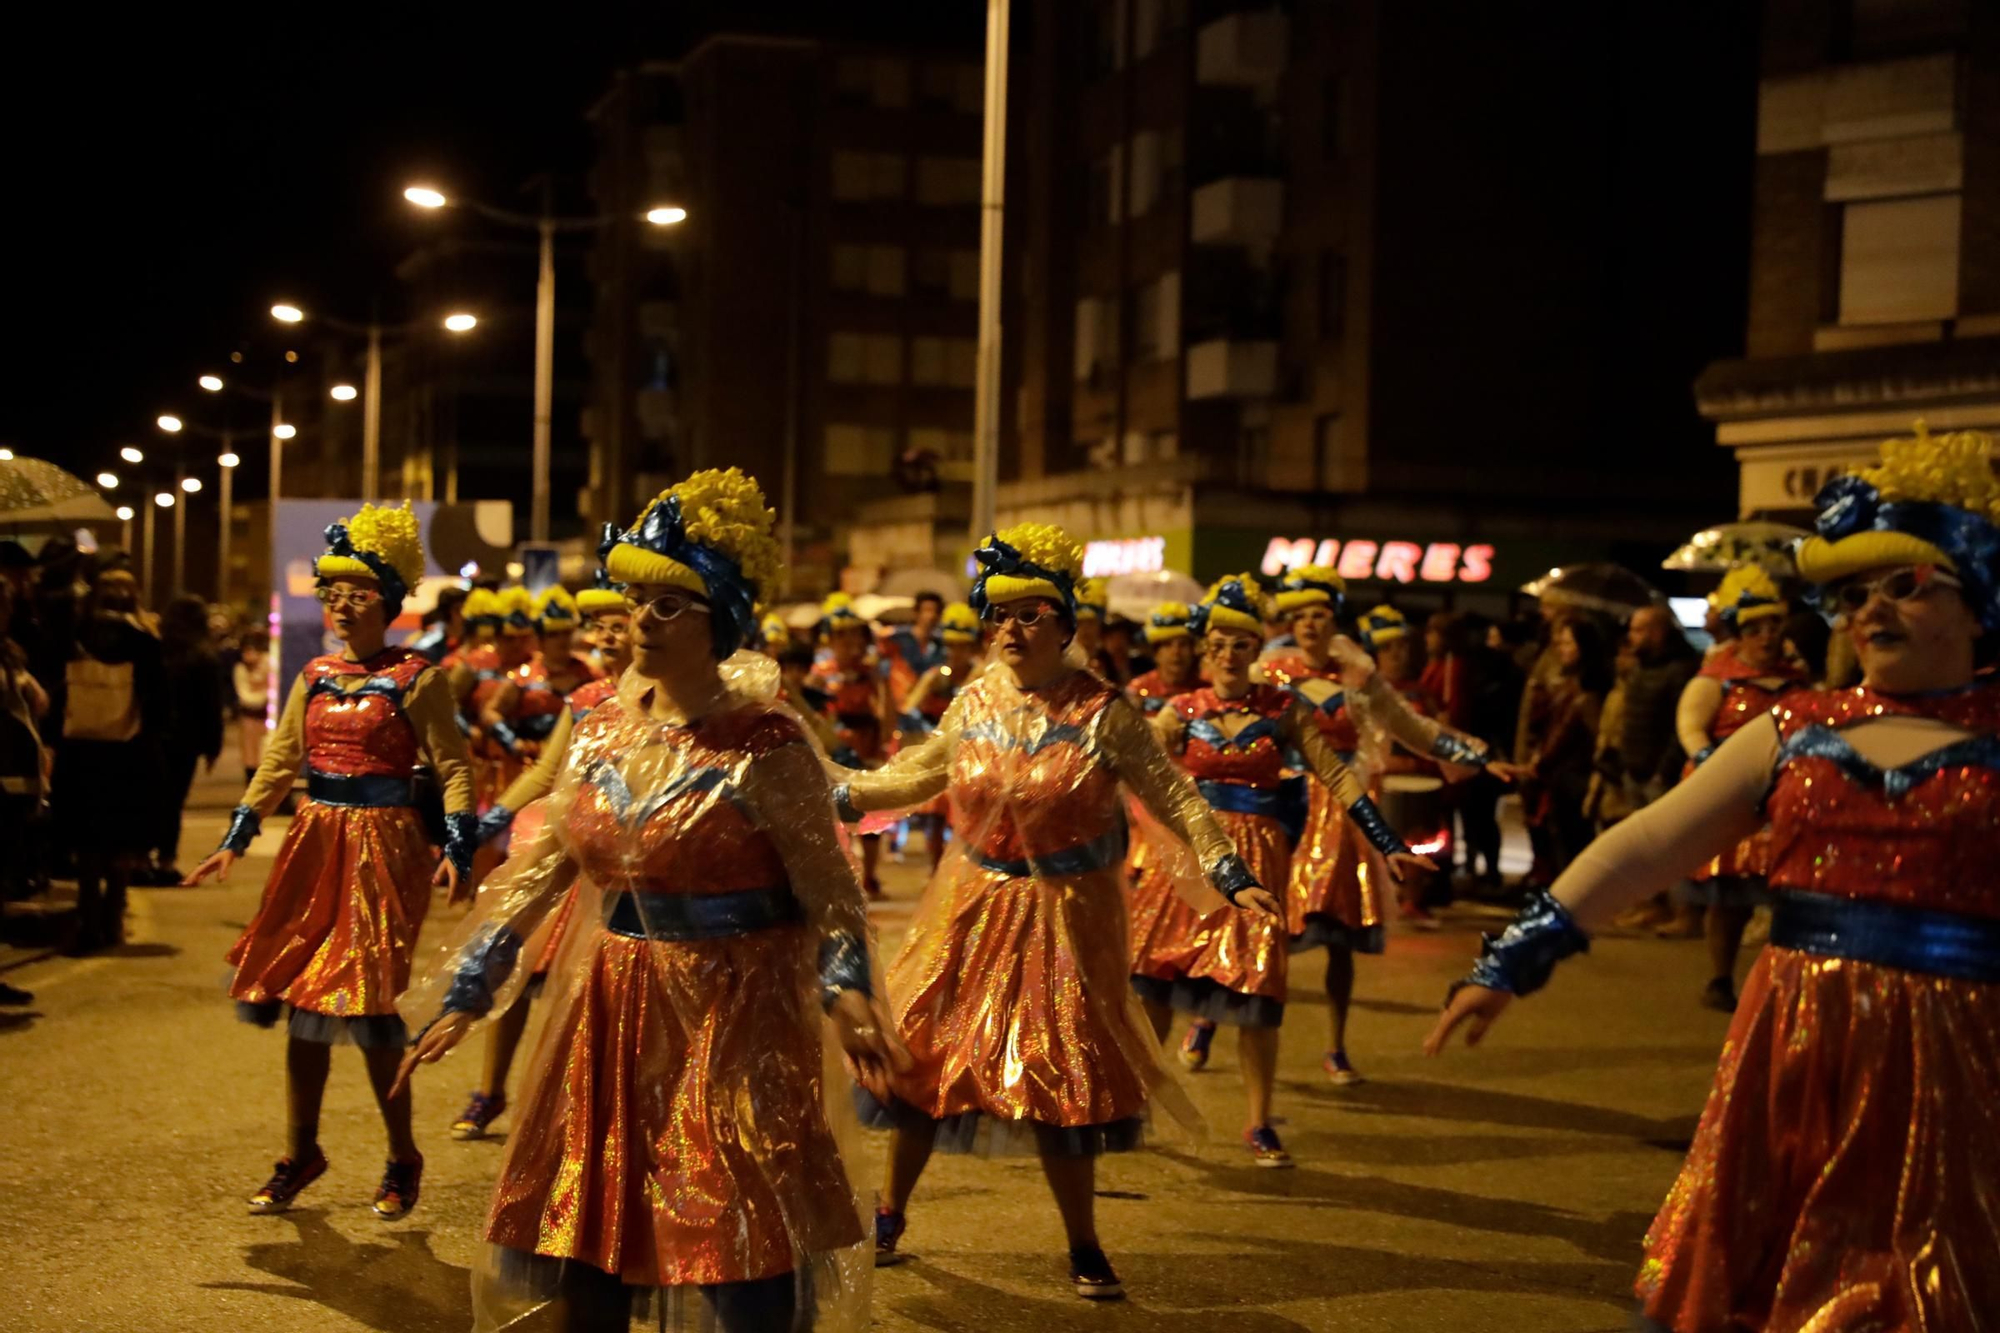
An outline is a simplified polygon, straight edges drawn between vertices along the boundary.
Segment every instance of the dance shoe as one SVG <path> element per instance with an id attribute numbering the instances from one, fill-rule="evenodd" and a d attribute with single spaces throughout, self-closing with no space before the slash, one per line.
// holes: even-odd
<path id="1" fill-rule="evenodd" d="M 423 1165 L 421 1155 L 414 1162 L 387 1161 L 385 1173 L 373 1203 L 373 1210 L 376 1216 L 384 1220 L 397 1220 L 407 1215 L 418 1203 Z"/>
<path id="2" fill-rule="evenodd" d="M 875 1215 L 875 1266 L 880 1267 L 892 1266 L 902 1262 L 907 1256 L 898 1252 L 897 1246 L 906 1228 L 906 1218 L 904 1213 L 878 1208 Z"/>
<path id="3" fill-rule="evenodd" d="M 248 1200 L 249 1212 L 263 1214 L 279 1213 L 288 1209 L 298 1194 L 325 1173 L 328 1163 L 323 1151 L 315 1144 L 311 1157 L 301 1164 L 290 1157 L 280 1159 L 274 1166 L 274 1175 Z"/>
<path id="4" fill-rule="evenodd" d="M 1190 1024 L 1179 1049 L 1179 1058 L 1184 1067 L 1191 1071 L 1199 1071 L 1205 1067 L 1210 1058 L 1210 1048 L 1216 1028 L 1215 1023 L 1196 1020 Z"/>
<path id="5" fill-rule="evenodd" d="M 1354 1068 L 1343 1050 L 1327 1051 L 1323 1058 L 1322 1067 L 1332 1085 L 1339 1087 L 1354 1086 L 1365 1082 L 1366 1078 Z"/>
<path id="6" fill-rule="evenodd" d="M 1077 1295 L 1085 1300 L 1118 1300 L 1124 1297 L 1123 1287 L 1101 1248 L 1091 1247 L 1072 1247 L 1069 1252 L 1072 1281 Z"/>
<path id="7" fill-rule="evenodd" d="M 1718 977 L 1711 980 L 1703 989 L 1700 999 L 1701 1006 L 1726 1013 L 1734 1013 L 1739 1005 L 1731 980 L 1725 977 Z"/>
<path id="8" fill-rule="evenodd" d="M 468 1104 L 451 1126 L 450 1135 L 455 1140 L 464 1141 L 484 1138 L 488 1127 L 506 1110 L 505 1092 L 491 1096 L 476 1090 L 471 1095 Z"/>
<path id="9" fill-rule="evenodd" d="M 1294 1163 L 1289 1153 L 1285 1150 L 1274 1129 L 1267 1124 L 1249 1128 L 1244 1131 L 1243 1140 L 1249 1148 L 1258 1167 L 1280 1169 L 1293 1167 Z"/>

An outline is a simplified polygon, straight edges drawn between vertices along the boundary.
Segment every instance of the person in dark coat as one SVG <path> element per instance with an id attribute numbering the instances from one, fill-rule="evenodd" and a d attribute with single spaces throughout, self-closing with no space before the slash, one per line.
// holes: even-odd
<path id="1" fill-rule="evenodd" d="M 198 598 L 182 594 L 169 603 L 161 619 L 161 649 L 166 682 L 166 713 L 160 733 L 165 779 L 156 802 L 155 865 L 147 881 L 155 885 L 178 885 L 184 877 L 176 863 L 185 806 L 199 761 L 211 771 L 220 754 L 224 737 L 222 673 L 212 642 L 206 604 Z"/>

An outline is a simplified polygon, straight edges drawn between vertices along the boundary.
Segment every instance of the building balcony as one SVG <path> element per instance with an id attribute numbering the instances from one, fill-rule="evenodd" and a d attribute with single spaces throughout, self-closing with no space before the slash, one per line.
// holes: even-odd
<path id="1" fill-rule="evenodd" d="M 1276 391 L 1278 376 L 1278 343 L 1274 340 L 1215 339 L 1191 345 L 1186 352 L 1186 397 L 1190 400 L 1225 398 L 1268 397 Z"/>
<path id="2" fill-rule="evenodd" d="M 1270 244 L 1276 240 L 1282 228 L 1285 188 L 1282 180 L 1232 176 L 1203 186 L 1192 192 L 1190 203 L 1190 238 L 1195 245 L 1233 245 Z"/>
<path id="3" fill-rule="evenodd" d="M 1197 36 L 1197 81 L 1200 85 L 1248 88 L 1275 88 L 1288 60 L 1288 19 L 1282 11 L 1276 9 L 1231 15 L 1203 26 Z"/>

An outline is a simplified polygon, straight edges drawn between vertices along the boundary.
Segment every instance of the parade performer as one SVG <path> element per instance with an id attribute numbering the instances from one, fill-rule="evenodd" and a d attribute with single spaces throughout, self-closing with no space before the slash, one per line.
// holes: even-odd
<path id="1" fill-rule="evenodd" d="M 1769 572 L 1752 564 L 1731 569 L 1708 602 L 1731 637 L 1703 665 L 1681 693 L 1675 723 L 1691 772 L 1741 726 L 1767 713 L 1785 694 L 1806 687 L 1804 673 L 1785 656 L 1784 628 L 1788 607 Z M 1701 996 L 1703 1005 L 1730 1013 L 1736 1008 L 1735 965 L 1745 930 L 1756 906 L 1765 901 L 1771 848 L 1767 827 L 1690 874 L 1694 895 L 1706 905 L 1705 930 L 1712 975 Z"/>
<path id="2" fill-rule="evenodd" d="M 914 623 L 893 629 L 882 641 L 886 661 L 892 698 L 902 699 L 923 674 L 944 660 L 944 639 L 941 631 L 946 601 L 938 592 L 926 590 L 918 593 L 914 600 Z"/>
<path id="3" fill-rule="evenodd" d="M 492 715 L 510 720 L 516 741 L 531 744 L 537 753 L 566 711 L 566 698 L 575 690 L 600 678 L 588 661 L 573 651 L 580 617 L 576 600 L 558 584 L 543 591 L 533 602 L 532 621 L 537 643 L 529 658 L 507 674 L 486 707 Z"/>
<path id="4" fill-rule="evenodd" d="M 491 675 L 481 669 L 469 701 L 477 725 L 472 738 L 474 755 L 483 761 L 475 770 L 480 809 L 485 810 L 509 784 L 521 775 L 538 751 L 537 741 L 516 730 L 522 693 L 514 685 L 515 674 L 531 663 L 537 644 L 534 598 L 526 588 L 514 584 L 495 593 L 501 615 Z"/>
<path id="5" fill-rule="evenodd" d="M 891 728 L 890 697 L 884 673 L 872 652 L 869 623 L 854 611 L 850 595 L 834 592 L 823 602 L 820 634 L 828 655 L 814 664 L 810 681 L 824 699 L 822 714 L 834 725 L 840 745 L 832 752 L 837 762 L 853 768 L 868 769 L 879 767 L 887 757 L 887 741 Z M 860 834 L 865 891 L 872 899 L 883 894 L 877 871 L 881 849 L 880 833 Z"/>
<path id="6" fill-rule="evenodd" d="M 982 638 L 978 616 L 967 603 L 953 603 L 939 616 L 937 633 L 942 655 L 917 678 L 903 698 L 898 740 L 900 745 L 915 745 L 933 733 L 956 694 L 977 677 L 977 654 Z M 938 796 L 908 816 L 910 824 L 924 830 L 932 873 L 936 872 L 945 851 L 949 811 L 948 797 Z"/>
<path id="7" fill-rule="evenodd" d="M 1128 987 L 1127 917 L 1119 867 L 1122 857 L 1121 781 L 1178 838 L 1191 842 L 1210 883 L 1241 908 L 1276 915 L 1278 904 L 1253 879 L 1190 780 L 1174 766 L 1136 709 L 1066 650 L 1074 637 L 1081 547 L 1059 528 L 1030 522 L 989 537 L 975 552 L 981 571 L 968 600 L 992 628 L 994 663 L 953 701 L 933 735 L 875 772 L 852 772 L 837 791 L 844 813 L 905 808 L 950 792 L 957 836 L 940 874 L 925 892 L 889 977 L 890 1004 L 914 1065 L 893 1078 L 893 1097 L 866 1096 L 869 1122 L 895 1128 L 876 1224 L 878 1262 L 895 1262 L 908 1199 L 934 1149 L 1001 1151 L 1033 1144 L 1063 1219 L 1076 1294 L 1098 1300 L 1123 1294 L 1095 1231 L 1095 1155 L 1134 1147 L 1150 1095 L 1177 1093 L 1157 1063 L 1157 1045 Z"/>
<path id="8" fill-rule="evenodd" d="M 1104 645 L 1104 630 L 1108 612 L 1108 594 L 1103 579 L 1079 577 L 1076 586 L 1076 645 L 1087 666 L 1109 682 L 1123 688 L 1126 682 Z"/>
<path id="9" fill-rule="evenodd" d="M 466 634 L 464 607 L 468 592 L 454 583 L 440 591 L 429 619 L 432 623 L 407 645 L 435 664 L 442 665 L 448 657 L 456 653 Z"/>
<path id="10" fill-rule="evenodd" d="M 328 550 L 315 564 L 319 598 L 345 651 L 313 659 L 302 671 L 219 850 L 194 870 L 187 883 L 226 877 L 305 768 L 308 793 L 276 856 L 260 906 L 229 954 L 239 1017 L 266 1028 L 287 1016 L 288 1151 L 249 1202 L 252 1212 L 280 1212 L 328 1168 L 316 1136 L 333 1043 L 360 1045 L 389 1136 L 390 1158 L 374 1202 L 375 1214 L 393 1220 L 418 1202 L 423 1162 L 412 1133 L 410 1097 L 390 1089 L 408 1036 L 397 1010 L 437 870 L 455 893 L 469 881 L 474 835 L 470 773 L 447 679 L 411 649 L 385 646 L 385 631 L 424 569 L 416 518 L 406 509 L 363 508 L 352 519 L 327 528 Z M 442 786 L 447 831 L 442 866 L 415 803 L 413 771 L 422 758 Z"/>
<path id="11" fill-rule="evenodd" d="M 1512 777 L 1512 766 L 1496 763 L 1482 745 L 1414 714 L 1376 673 L 1366 654 L 1337 630 L 1346 582 L 1331 567 L 1305 565 L 1289 570 L 1274 597 L 1296 647 L 1262 660 L 1257 677 L 1288 689 L 1308 708 L 1323 738 L 1366 785 L 1372 776 L 1363 753 L 1363 722 L 1412 751 L 1465 767 L 1484 767 L 1504 780 Z M 1328 954 L 1324 982 L 1329 1001 L 1330 1040 L 1321 1067 L 1335 1087 L 1364 1082 L 1347 1055 L 1346 1035 L 1355 977 L 1355 953 L 1382 954 L 1386 938 L 1382 876 L 1369 861 L 1367 846 L 1331 800 L 1328 787 L 1309 783 L 1306 827 L 1293 854 L 1287 902 L 1287 923 L 1293 954 L 1324 946 Z"/>
<path id="12" fill-rule="evenodd" d="M 1781 1333 L 1849 1333 L 1878 1329 L 1975 1333 L 2000 1305 L 2000 1138 L 2000 886 L 1991 864 L 2000 822 L 2000 684 L 1986 668 L 2000 630 L 2000 491 L 1984 435 L 1925 436 L 1885 443 L 1882 465 L 1833 480 L 1818 496 L 1817 534 L 1800 543 L 1799 568 L 1853 639 L 1864 673 L 1858 688 L 1795 691 L 1740 727 L 1681 784 L 1601 837 L 1484 952 L 1426 1043 L 1436 1053 L 1462 1023 L 1477 1043 L 1516 995 L 1529 995 L 1623 906 L 1663 889 L 1699 860 L 1725 853 L 1770 823 L 1771 941 L 1750 970 L 1687 1162 L 1648 1234 L 1637 1288 L 1649 1326 L 1687 1333 L 1729 1328 Z"/>
<path id="13" fill-rule="evenodd" d="M 592 585 L 579 591 L 575 598 L 582 623 L 580 634 L 590 664 L 600 677 L 615 677 L 630 661 L 629 634 L 630 609 L 625 599 L 623 587 L 608 579 L 601 566 Z M 616 525 L 606 524 L 608 530 Z"/>
<path id="14" fill-rule="evenodd" d="M 497 639 L 502 618 L 501 605 L 497 594 L 490 589 L 473 587 L 467 594 L 461 608 L 463 631 L 458 643 L 439 661 L 440 667 L 451 674 L 455 693 L 463 702 L 468 699 L 481 670 L 497 669 Z"/>
<path id="15" fill-rule="evenodd" d="M 821 1005 L 861 1080 L 879 1087 L 898 1054 L 869 979 L 866 909 L 838 838 L 828 782 L 799 722 L 769 700 L 775 683 L 725 665 L 754 631 L 753 600 L 778 572 L 772 516 L 753 480 L 734 469 L 700 472 L 662 493 L 607 553 L 607 567 L 632 598 L 635 659 L 614 696 L 577 723 L 540 832 L 485 886 L 477 909 L 404 1008 L 434 1018 L 403 1067 L 441 1058 L 481 1016 L 505 1011 L 522 979 L 515 964 L 526 940 L 575 883 L 582 895 L 548 989 L 556 1004 L 527 1080 L 486 1226 L 489 1252 L 474 1276 L 478 1328 L 507 1328 L 547 1303 L 564 1330 L 620 1330 L 656 1296 L 647 1325 L 753 1333 L 813 1326 L 859 1328 L 865 1321 L 865 1227 L 822 1101 Z"/>
<path id="16" fill-rule="evenodd" d="M 1192 623 L 1194 612 L 1184 603 L 1161 603 L 1153 608 L 1144 632 L 1155 662 L 1153 669 L 1134 678 L 1126 687 L 1127 694 L 1140 709 L 1149 716 L 1157 714 L 1175 696 L 1201 687 L 1200 656 Z"/>
<path id="17" fill-rule="evenodd" d="M 1444 802 L 1441 769 L 1429 757 L 1381 745 L 1370 768 L 1371 790 L 1396 811 L 1399 823 L 1406 827 L 1426 853 L 1442 853 L 1449 864 L 1450 813 Z M 1356 618 L 1358 643 L 1373 661 L 1377 674 L 1410 711 L 1421 717 L 1435 716 L 1442 710 L 1421 684 L 1416 640 L 1406 617 L 1393 606 L 1380 605 Z M 1427 876 L 1410 876 L 1397 883 L 1398 917 L 1416 929 L 1435 931 L 1442 925 L 1424 903 Z"/>
<path id="18" fill-rule="evenodd" d="M 1209 685 L 1172 698 L 1156 724 L 1256 878 L 1271 885 L 1289 883 L 1292 848 L 1305 814 L 1304 795 L 1286 782 L 1287 751 L 1296 752 L 1313 779 L 1329 788 L 1332 801 L 1383 856 L 1392 875 L 1435 867 L 1410 852 L 1320 734 L 1304 706 L 1284 687 L 1253 682 L 1251 672 L 1277 610 L 1249 573 L 1219 580 L 1196 611 Z M 1262 917 L 1225 907 L 1199 914 L 1174 894 L 1165 874 L 1150 874 L 1133 891 L 1133 986 L 1144 1002 L 1157 1035 L 1164 1040 L 1174 1010 L 1198 1020 L 1189 1037 L 1203 1064 L 1216 1023 L 1234 1025 L 1249 1114 L 1243 1138 L 1258 1166 L 1287 1167 L 1293 1163 L 1271 1123 L 1271 1105 L 1287 981 L 1288 937 L 1282 917 Z"/>

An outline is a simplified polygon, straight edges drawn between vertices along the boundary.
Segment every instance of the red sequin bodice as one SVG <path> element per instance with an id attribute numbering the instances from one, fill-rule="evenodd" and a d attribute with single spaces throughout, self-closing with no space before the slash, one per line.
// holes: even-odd
<path id="1" fill-rule="evenodd" d="M 1156 713 L 1170 700 L 1180 695 L 1202 688 L 1203 683 L 1198 675 L 1186 683 L 1176 683 L 1169 680 L 1156 668 L 1133 679 L 1125 686 L 1128 693 L 1147 715 Z"/>
<path id="2" fill-rule="evenodd" d="M 790 879 L 774 845 L 736 799 L 736 787 L 748 762 L 782 746 L 805 740 L 795 720 L 762 708 L 740 708 L 707 717 L 688 727 L 673 727 L 635 716 L 615 697 L 597 707 L 576 726 L 571 742 L 580 782 L 574 799 L 563 816 L 563 839 L 581 872 L 608 892 L 711 894 L 784 886 Z"/>
<path id="3" fill-rule="evenodd" d="M 574 719 L 579 721 L 600 704 L 616 695 L 617 681 L 615 677 L 605 677 L 588 683 L 571 692 L 567 701 Z"/>
<path id="4" fill-rule="evenodd" d="M 1798 691 L 1787 695 L 1773 710 L 1782 743 L 1768 804 L 1773 838 L 1773 886 L 2000 918 L 2000 878 L 1993 871 L 1993 846 L 2000 823 L 2000 686 L 1988 680 L 1959 691 L 1931 696 L 1891 696 L 1862 687 L 1837 691 Z M 1841 734 L 1843 728 L 1894 715 L 1932 718 L 1967 734 L 1907 764 L 1883 771 L 1854 751 Z"/>
<path id="5" fill-rule="evenodd" d="M 304 723 L 307 768 L 315 772 L 342 776 L 371 775 L 409 776 L 419 761 L 419 740 L 401 708 L 403 698 L 431 663 L 419 653 L 394 646 L 363 662 L 352 662 L 339 655 L 320 656 L 307 664 L 301 675 L 309 690 Z"/>
<path id="6" fill-rule="evenodd" d="M 520 690 L 520 701 L 515 714 L 522 719 L 559 716 L 565 705 L 565 695 L 552 683 L 547 661 L 538 653 L 534 658 L 511 671 L 507 677 Z M 583 659 L 572 655 L 567 666 L 566 677 L 587 684 L 595 681 L 596 673 Z"/>
<path id="7" fill-rule="evenodd" d="M 829 660 L 814 664 L 812 672 L 813 684 L 828 696 L 827 714 L 836 719 L 844 715 L 875 714 L 878 701 L 878 684 L 880 677 L 866 667 L 853 671 L 846 670 Z"/>
<path id="8" fill-rule="evenodd" d="M 1300 654 L 1266 659 L 1261 665 L 1266 678 L 1270 683 L 1291 691 L 1312 715 L 1323 738 L 1341 755 L 1352 755 L 1360 749 L 1359 731 L 1346 706 L 1337 664 L 1331 661 L 1324 667 L 1315 667 Z M 1333 693 L 1321 702 L 1316 702 L 1300 690 L 1306 681 L 1328 681 L 1333 687 Z"/>
<path id="9" fill-rule="evenodd" d="M 1102 713 L 1118 699 L 1118 690 L 1089 671 L 1075 671 L 1047 690 L 1027 694 L 1020 706 L 1012 706 L 1012 683 L 1005 690 L 983 678 L 966 687 L 968 718 L 953 753 L 949 792 L 954 812 L 954 825 L 981 855 L 1006 860 L 1046 856 L 1093 841 L 1111 831 L 1118 818 L 1117 778 L 1095 744 Z"/>
<path id="10" fill-rule="evenodd" d="M 1170 705 L 1184 721 L 1186 742 L 1181 758 L 1182 766 L 1198 781 L 1224 782 L 1267 790 L 1278 788 L 1285 774 L 1285 748 L 1279 730 L 1281 720 L 1296 700 L 1287 689 L 1269 684 L 1253 686 L 1246 696 L 1231 700 L 1220 699 L 1210 687 L 1178 696 Z M 1236 734 L 1229 736 L 1223 719 L 1233 719 Z"/>
<path id="11" fill-rule="evenodd" d="M 1779 700 L 1804 688 L 1805 683 L 1795 667 L 1785 664 L 1766 669 L 1752 668 L 1739 661 L 1734 654 L 1725 650 L 1704 666 L 1700 674 L 1718 681 L 1724 690 L 1722 703 L 1709 728 L 1711 738 L 1718 744 L 1753 719 L 1770 711 Z M 1774 686 L 1764 683 L 1773 680 L 1781 682 Z"/>

